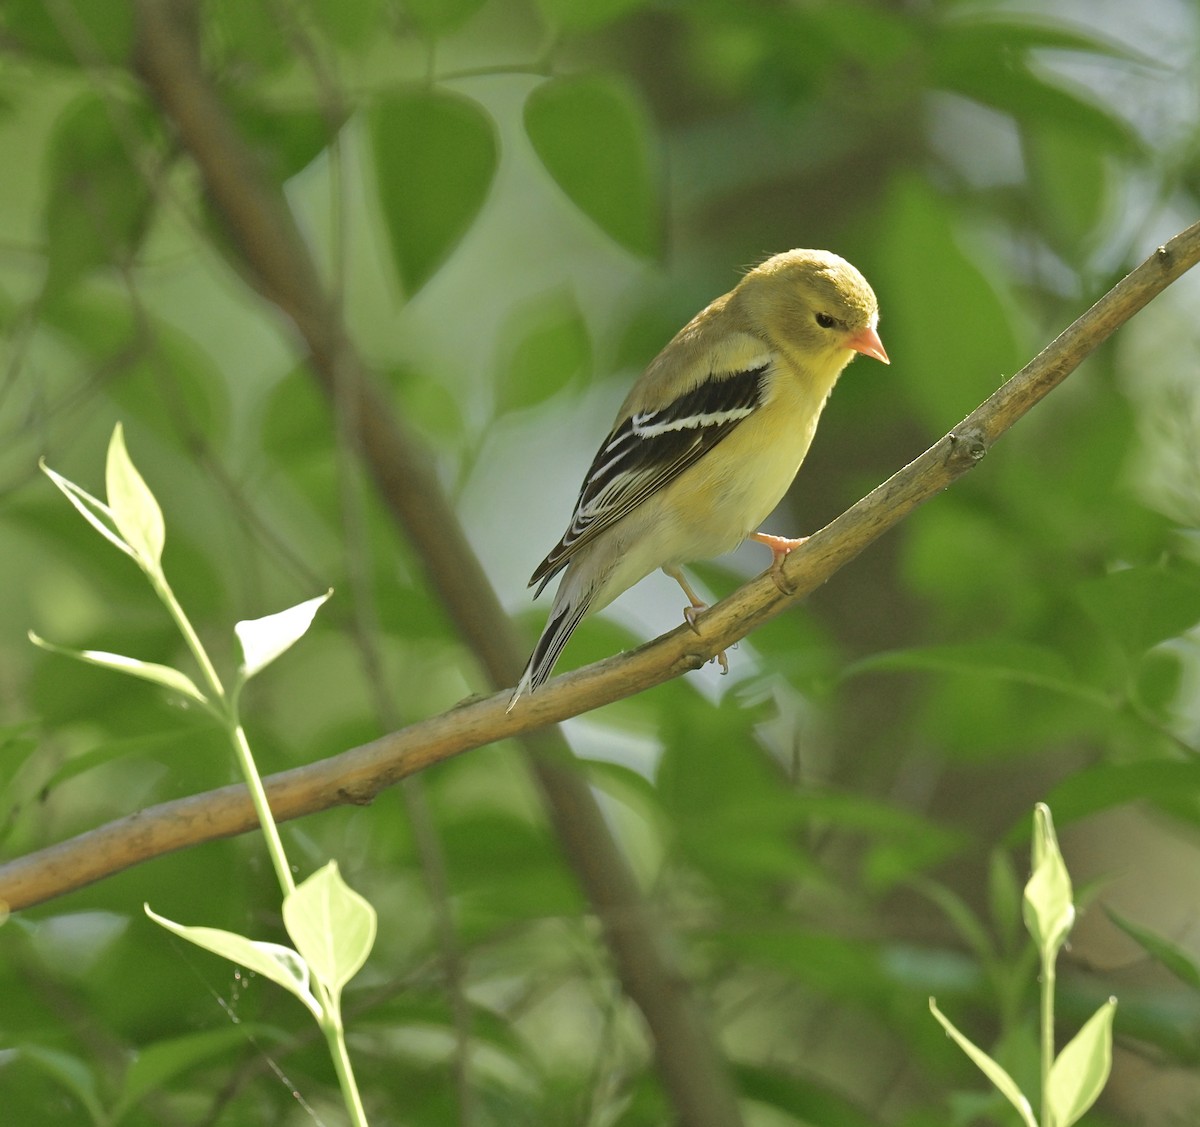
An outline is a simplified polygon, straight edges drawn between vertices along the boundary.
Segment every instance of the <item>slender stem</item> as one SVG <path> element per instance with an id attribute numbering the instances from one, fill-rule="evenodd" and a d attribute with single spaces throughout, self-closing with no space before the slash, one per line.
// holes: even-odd
<path id="1" fill-rule="evenodd" d="M 236 715 L 236 710 L 232 707 L 230 719 L 232 725 L 229 732 L 230 738 L 259 820 L 270 856 L 282 891 L 285 897 L 295 891 L 295 883 L 274 816 L 271 811 L 264 787 L 243 729 Z"/>
<path id="2" fill-rule="evenodd" d="M 1056 966 L 1056 952 L 1048 948 L 1041 952 L 1040 999 L 1041 1057 L 1040 1119 L 1043 1127 L 1050 1127 L 1048 1100 L 1050 1074 L 1055 1054 L 1054 1027 L 1054 1001 Z"/>
<path id="3" fill-rule="evenodd" d="M 144 568 L 146 573 L 160 600 L 167 608 L 200 668 L 215 705 L 220 707 L 223 715 L 228 715 L 228 699 L 223 685 L 198 636 L 161 571 Z"/>
<path id="4" fill-rule="evenodd" d="M 327 1041 L 347 1110 L 354 1127 L 368 1127 L 368 1122 L 348 1054 L 340 1014 L 326 1008 L 326 1018 L 321 1024 Z"/>
<path id="5" fill-rule="evenodd" d="M 200 639 L 161 571 L 147 569 L 147 574 L 160 599 L 167 608 L 200 668 L 233 748 L 244 780 L 249 791 L 281 889 L 286 896 L 295 890 L 295 884 L 274 816 L 268 802 L 262 780 L 238 716 L 236 700 L 227 693 Z"/>

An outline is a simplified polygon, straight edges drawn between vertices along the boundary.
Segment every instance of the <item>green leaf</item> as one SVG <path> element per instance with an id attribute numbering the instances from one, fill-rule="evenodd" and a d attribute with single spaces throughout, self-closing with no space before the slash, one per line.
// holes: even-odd
<path id="1" fill-rule="evenodd" d="M 149 488 L 132 462 L 125 444 L 122 425 L 117 422 L 109 444 L 106 468 L 106 489 L 109 510 L 116 528 L 132 550 L 135 558 L 146 571 L 153 574 L 161 574 L 161 558 L 165 540 L 165 526 L 161 509 Z"/>
<path id="2" fill-rule="evenodd" d="M 1003 943 L 1002 950 L 1014 950 L 1019 938 L 1019 926 L 1022 909 L 1022 893 L 1012 859 L 1006 851 L 996 847 L 992 852 L 990 858 L 988 890 L 991 916 Z"/>
<path id="3" fill-rule="evenodd" d="M 993 945 L 987 930 L 979 918 L 966 901 L 950 888 L 938 881 L 919 876 L 912 881 L 912 886 L 939 907 L 960 937 L 970 949 L 981 965 L 986 965 L 994 959 Z"/>
<path id="4" fill-rule="evenodd" d="M 125 1073 L 118 1098 L 111 1114 L 110 1123 L 119 1123 L 126 1114 L 150 1093 L 163 1089 L 169 1081 L 203 1062 L 245 1047 L 251 1036 L 255 1043 L 261 1043 L 263 1037 L 270 1032 L 266 1027 L 251 1029 L 244 1023 L 220 1028 L 159 1041 L 141 1048 Z"/>
<path id="5" fill-rule="evenodd" d="M 1179 799 L 1200 794 L 1200 763 L 1154 761 L 1141 763 L 1095 765 L 1069 776 L 1051 790 L 1045 801 L 1056 811 L 1059 821 L 1064 824 L 1108 808 L 1139 799 L 1147 799 L 1165 806 Z M 1010 840 L 1019 840 L 1018 834 L 1014 833 Z"/>
<path id="6" fill-rule="evenodd" d="M 127 260 L 147 228 L 152 196 L 130 146 L 142 147 L 148 142 L 151 118 L 142 106 L 123 101 L 115 105 L 89 92 L 70 105 L 57 122 L 50 144 L 47 193 L 43 221 L 48 261 L 44 292 L 56 297 L 93 268 Z"/>
<path id="7" fill-rule="evenodd" d="M 965 14 L 952 16 L 944 25 L 948 34 L 966 47 L 966 59 L 977 59 L 980 55 L 993 56 L 1034 49 L 1047 49 L 1087 53 L 1136 63 L 1141 66 L 1153 67 L 1161 65 L 1155 58 L 1135 50 L 1129 43 L 1104 38 L 1092 32 L 1031 14 L 1018 13 L 1010 15 L 998 10 L 964 8 L 957 10 Z"/>
<path id="8" fill-rule="evenodd" d="M 593 31 L 611 23 L 632 11 L 647 6 L 647 0 L 538 0 L 538 5 L 549 23 L 558 31 Z"/>
<path id="9" fill-rule="evenodd" d="M 1107 1081 L 1111 1069 L 1112 1025 L 1117 1003 L 1115 998 L 1111 998 L 1097 1010 L 1074 1038 L 1066 1045 L 1052 1065 L 1048 1081 L 1046 1104 L 1048 1127 L 1069 1127 L 1080 1119 L 1096 1100 Z"/>
<path id="10" fill-rule="evenodd" d="M 95 1124 L 107 1124 L 109 1120 L 103 1108 L 96 1079 L 87 1062 L 67 1052 L 45 1046 L 33 1044 L 23 1044 L 16 1047 L 21 1056 L 59 1084 L 77 1098 Z"/>
<path id="11" fill-rule="evenodd" d="M 425 34 L 436 37 L 451 31 L 465 23 L 483 6 L 484 0 L 403 0 L 403 7 L 420 27 Z M 338 7 L 343 0 L 337 0 Z"/>
<path id="12" fill-rule="evenodd" d="M 1040 951 L 1049 956 L 1056 954 L 1066 940 L 1075 919 L 1071 881 L 1056 839 L 1050 808 L 1040 802 L 1035 808 L 1032 850 L 1033 872 L 1024 892 L 1024 916 L 1027 927 Z"/>
<path id="13" fill-rule="evenodd" d="M 372 37 L 377 34 L 382 18 L 382 0 L 311 0 L 310 7 L 313 17 L 335 44 L 351 50 L 363 50 L 368 46 Z"/>
<path id="14" fill-rule="evenodd" d="M 174 668 L 104 651 L 78 650 L 50 643 L 30 630 L 27 635 L 33 644 L 49 652 L 68 657 L 90 664 L 122 672 L 162 686 L 186 698 L 208 707 L 210 702 L 189 677 Z"/>
<path id="15" fill-rule="evenodd" d="M 1015 371 L 1022 359 L 998 281 L 1002 274 L 990 268 L 988 257 L 965 248 L 952 211 L 928 183 L 910 174 L 892 175 L 879 220 L 875 263 L 870 265 L 870 277 L 884 301 L 885 340 L 895 365 L 902 365 L 906 389 L 925 423 L 939 434 L 993 392 L 1005 373 Z M 953 294 L 954 316 L 933 315 Z"/>
<path id="16" fill-rule="evenodd" d="M 629 86 L 613 78 L 598 75 L 551 79 L 534 90 L 525 105 L 525 128 L 542 164 L 571 201 L 609 236 L 635 254 L 654 259 L 661 253 L 662 233 L 659 172 L 652 124 L 639 98 Z"/>
<path id="17" fill-rule="evenodd" d="M 248 969 L 260 974 L 288 990 L 303 1002 L 318 1020 L 322 1020 L 322 1008 L 309 987 L 309 969 L 303 958 L 294 950 L 283 945 L 251 940 L 238 934 L 213 928 L 182 925 L 160 916 L 144 904 L 145 913 L 155 922 L 184 939 Z"/>
<path id="18" fill-rule="evenodd" d="M 746 919 L 734 919 L 725 926 L 695 934 L 739 964 L 758 966 L 783 973 L 811 987 L 825 997 L 877 1006 L 886 1005 L 894 987 L 891 968 L 887 966 L 882 949 L 864 941 L 789 926 L 760 928 L 752 922 L 757 916 Z"/>
<path id="19" fill-rule="evenodd" d="M 591 365 L 591 343 L 584 318 L 572 294 L 559 291 L 539 298 L 531 305 L 516 309 L 501 334 L 501 350 L 504 357 L 498 376 L 497 407 L 500 412 L 524 408 L 542 402 L 576 380 L 588 377 Z"/>
<path id="20" fill-rule="evenodd" d="M 368 120 L 373 152 L 377 187 L 396 268 L 406 293 L 413 295 L 425 284 L 467 232 L 487 197 L 497 164 L 497 144 L 493 122 L 477 103 L 455 94 L 436 89 L 407 91 L 383 98 L 371 109 Z"/>
<path id="21" fill-rule="evenodd" d="M 445 379 L 415 370 L 405 365 L 397 365 L 387 368 L 383 375 L 387 383 L 398 394 L 406 418 L 422 433 L 447 446 L 461 442 L 466 431 L 463 409 L 466 404 L 458 390 L 448 385 Z"/>
<path id="22" fill-rule="evenodd" d="M 1130 688 L 1132 698 L 1145 714 L 1161 721 L 1165 727 L 1170 728 L 1175 720 L 1177 707 L 1188 698 L 1182 696 L 1185 672 L 1190 672 L 1190 664 L 1186 666 L 1179 652 L 1161 647 L 1148 650 L 1137 664 L 1134 683 Z"/>
<path id="23" fill-rule="evenodd" d="M 1200 569 L 1192 564 L 1175 561 L 1165 565 L 1124 568 L 1082 583 L 1075 589 L 1075 597 L 1104 636 L 1112 638 L 1130 656 L 1137 657 L 1153 646 L 1184 634 L 1200 621 Z"/>
<path id="24" fill-rule="evenodd" d="M 306 633 L 319 609 L 332 596 L 332 589 L 324 594 L 282 611 L 253 620 L 238 621 L 234 628 L 243 653 L 243 661 L 239 671 L 244 679 L 249 679 L 281 655 Z"/>
<path id="25" fill-rule="evenodd" d="M 45 778 L 42 788 L 47 795 L 69 780 L 106 765 L 126 759 L 147 758 L 158 756 L 169 759 L 178 753 L 182 757 L 184 752 L 196 753 L 197 735 L 194 725 L 185 725 L 176 729 L 108 739 L 91 746 L 88 750 L 64 760 Z M 227 744 L 222 742 L 220 750 L 225 751 Z"/>
<path id="26" fill-rule="evenodd" d="M 1106 915 L 1150 955 L 1191 989 L 1200 993 L 1200 967 L 1186 950 L 1172 942 L 1132 922 L 1110 908 L 1105 907 Z"/>
<path id="27" fill-rule="evenodd" d="M 782 1066 L 772 1068 L 741 1064 L 735 1067 L 738 1089 L 742 1097 L 777 1108 L 786 1114 L 789 1122 L 802 1123 L 807 1127 L 878 1127 L 878 1119 L 861 1108 L 850 1098 L 810 1076 L 799 1079 L 789 1075 Z"/>
<path id="28" fill-rule="evenodd" d="M 316 978 L 337 998 L 344 986 L 364 964 L 374 943 L 377 924 L 376 912 L 368 901 L 348 886 L 341 877 L 336 862 L 330 861 L 296 888 L 283 902 L 283 916 L 288 932 Z"/>
<path id="29" fill-rule="evenodd" d="M 1079 96 L 1032 70 L 1027 52 L 1035 48 L 1071 49 L 1109 56 L 1130 53 L 1106 43 L 1032 21 L 967 20 L 943 23 L 934 41 L 931 56 L 934 83 L 1011 115 L 1022 124 L 1044 124 L 1092 139 L 1119 153 L 1134 154 L 1142 147 L 1135 133 L 1127 124 L 1092 100 Z"/>
<path id="30" fill-rule="evenodd" d="M 205 24 L 213 43 L 220 45 L 222 69 L 256 77 L 282 70 L 294 61 L 293 44 L 289 37 L 281 32 L 278 12 L 268 0 L 209 0 L 205 7 Z"/>
<path id="31" fill-rule="evenodd" d="M 991 641 L 919 647 L 875 654 L 847 666 L 843 672 L 844 678 L 880 671 L 915 671 L 982 674 L 1002 680 L 1035 686 L 1071 696 L 1100 701 L 1104 699 L 1094 690 L 1078 681 L 1061 655 L 1044 647 L 1001 639 Z"/>
<path id="32" fill-rule="evenodd" d="M 951 1037 L 1019 1113 L 1026 1127 L 1038 1127 L 1031 1105 L 1007 1071 L 962 1034 L 956 1028 L 939 1010 L 934 999 L 930 998 L 929 1003 L 931 1012 Z"/>
<path id="33" fill-rule="evenodd" d="M 139 434 L 155 434 L 159 445 L 158 461 L 171 457 L 164 449 L 190 460 L 194 458 L 196 434 L 203 434 L 211 449 L 221 449 L 229 434 L 229 384 L 210 345 L 156 314 L 154 309 L 135 305 L 120 288 L 76 287 L 50 304 L 43 315 L 46 325 L 90 363 L 104 369 L 121 370 L 121 378 L 106 384 L 106 398 L 111 398 L 116 416 L 131 424 L 136 420 Z M 178 425 L 180 418 L 189 420 L 186 435 Z M 164 383 L 164 372 L 170 372 L 170 383 Z M 152 338 L 154 348 L 145 347 Z"/>
<path id="34" fill-rule="evenodd" d="M 256 103 L 248 103 L 234 106 L 238 128 L 243 136 L 254 148 L 262 167 L 277 184 L 282 184 L 309 166 L 331 143 L 335 126 L 325 114 L 315 109 L 287 107 Z"/>
<path id="35" fill-rule="evenodd" d="M 75 66 L 98 59 L 113 65 L 127 65 L 133 41 L 133 7 L 125 0 L 64 0 L 51 6 L 44 0 L 4 0 L 4 36 L 12 48 L 23 50 L 60 64 Z M 88 53 L 86 60 L 80 57 L 81 50 Z"/>
<path id="36" fill-rule="evenodd" d="M 1041 229 L 1055 248 L 1066 253 L 1073 262 L 1080 262 L 1098 239 L 1102 220 L 1114 217 L 1111 209 L 1113 170 L 1104 147 L 1093 138 L 1053 123 L 1041 123 L 1025 130 L 1024 147 L 1030 182 L 1042 219 Z"/>

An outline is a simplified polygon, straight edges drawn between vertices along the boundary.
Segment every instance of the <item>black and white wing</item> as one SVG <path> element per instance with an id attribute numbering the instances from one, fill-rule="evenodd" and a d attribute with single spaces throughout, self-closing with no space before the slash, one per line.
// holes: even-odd
<path id="1" fill-rule="evenodd" d="M 735 427 L 763 404 L 772 357 L 760 354 L 751 366 L 719 379 L 707 379 L 659 409 L 631 414 L 610 434 L 598 452 L 588 472 L 568 530 L 531 577 L 530 585 L 539 584 L 535 598 L 575 553 L 677 477 L 731 433 Z"/>

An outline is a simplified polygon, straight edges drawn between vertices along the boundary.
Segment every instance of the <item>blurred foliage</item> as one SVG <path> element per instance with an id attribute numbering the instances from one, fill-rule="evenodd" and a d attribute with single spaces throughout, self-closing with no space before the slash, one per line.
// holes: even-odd
<path id="1" fill-rule="evenodd" d="M 527 608 L 525 577 L 561 531 L 583 470 L 635 371 L 745 264 L 790 246 L 828 246 L 857 263 L 879 292 L 891 369 L 850 368 L 774 532 L 813 530 L 946 431 L 1148 251 L 1197 215 L 1200 16 L 1185 0 L 1128 5 L 660 0 L 213 0 L 194 9 L 195 32 L 212 82 L 267 178 L 282 185 L 358 343 L 434 451 L 472 542 L 532 643 L 543 612 Z M 567 726 L 643 883 L 670 923 L 756 1126 L 1011 1123 L 928 1014 L 928 994 L 1023 1084 L 1036 1074 L 1036 1040 L 1017 896 L 1032 803 L 1050 802 L 1072 873 L 1094 889 L 1058 983 L 1064 1028 L 1074 1029 L 1110 993 L 1121 997 L 1113 1081 L 1089 1123 L 1191 1122 L 1200 1106 L 1196 832 L 1200 822 L 1200 572 L 1196 280 L 1185 278 L 1102 348 L 973 472 L 794 610 L 739 645 L 726 681 L 709 668 Z M 118 0 L 11 0 L 0 9 L 0 332 L 0 844 L 16 857 L 152 803 L 231 781 L 218 734 L 154 689 L 32 649 L 25 634 L 178 664 L 180 644 L 129 564 L 106 549 L 35 470 L 38 456 L 88 487 L 118 419 L 172 526 L 164 564 L 208 647 L 231 668 L 230 625 L 337 589 L 306 640 L 247 690 L 244 713 L 265 770 L 308 762 L 445 708 L 483 684 L 312 385 L 294 335 L 252 285 L 188 158 L 131 64 L 137 6 Z M 380 913 L 377 951 L 346 997 L 355 1064 L 376 1123 L 653 1125 L 669 1119 L 645 1041 L 514 749 L 492 745 L 424 773 L 433 840 L 393 795 L 283 828 L 309 872 L 331 857 Z M 4 1120 L 16 1123 L 337 1123 L 329 1064 L 294 1001 L 165 935 L 142 916 L 142 902 L 181 922 L 281 937 L 269 866 L 254 836 L 166 857 L 10 919 L 0 932 Z M 678 594 L 652 576 L 571 642 L 563 666 L 606 655 L 678 624 Z M 695 570 L 714 597 L 766 562 L 750 549 Z"/>

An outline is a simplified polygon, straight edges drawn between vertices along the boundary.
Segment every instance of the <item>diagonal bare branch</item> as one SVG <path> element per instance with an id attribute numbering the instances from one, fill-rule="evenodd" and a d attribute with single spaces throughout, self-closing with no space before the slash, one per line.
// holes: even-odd
<path id="1" fill-rule="evenodd" d="M 558 677 L 507 713 L 508 692 L 469 699 L 449 711 L 319 762 L 270 776 L 266 781 L 272 808 L 282 821 L 338 805 L 369 803 L 384 788 L 437 762 L 498 739 L 519 736 L 643 690 L 691 670 L 811 593 L 884 533 L 979 462 L 994 441 L 1068 376 L 1091 351 L 1200 259 L 1200 222 L 1173 238 L 1109 292 L 948 434 L 812 537 L 786 559 L 783 572 L 793 591 L 784 595 L 767 574 L 753 579 L 700 617 L 700 635 L 685 625 L 639 648 Z M 155 806 L 0 867 L 0 898 L 15 909 L 40 903 L 162 854 L 254 829 L 257 824 L 244 787 L 236 785 Z"/>

